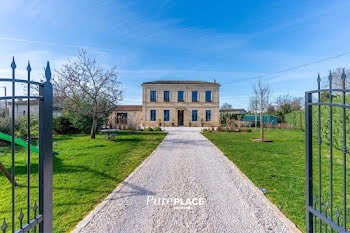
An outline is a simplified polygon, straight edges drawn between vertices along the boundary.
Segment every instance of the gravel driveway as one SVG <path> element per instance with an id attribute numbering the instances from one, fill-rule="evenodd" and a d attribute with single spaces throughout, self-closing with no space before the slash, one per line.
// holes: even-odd
<path id="1" fill-rule="evenodd" d="M 135 233 L 148 232 L 248 232 L 299 232 L 294 224 L 287 219 L 239 170 L 236 166 L 225 157 L 211 142 L 201 135 L 198 128 L 170 128 L 169 133 L 152 155 L 123 182 L 94 210 L 78 225 L 74 232 L 131 232 Z"/>

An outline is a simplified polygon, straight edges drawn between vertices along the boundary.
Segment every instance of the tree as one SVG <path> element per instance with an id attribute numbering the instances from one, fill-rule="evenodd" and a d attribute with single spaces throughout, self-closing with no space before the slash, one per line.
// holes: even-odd
<path id="1" fill-rule="evenodd" d="M 258 105 L 258 101 L 256 97 L 257 96 L 253 96 L 249 98 L 249 109 L 253 114 L 254 112 L 255 118 L 255 130 L 257 127 L 257 121 Z"/>
<path id="2" fill-rule="evenodd" d="M 232 109 L 232 105 L 228 103 L 224 103 L 221 107 L 221 109 Z"/>
<path id="3" fill-rule="evenodd" d="M 336 88 L 342 89 L 342 81 L 341 77 L 343 72 L 343 69 L 345 73 L 348 78 L 350 75 L 350 69 L 347 69 L 339 67 L 332 71 L 332 77 L 333 75 L 332 82 L 333 88 L 338 89 Z M 328 88 L 329 86 L 328 75 L 325 81 L 324 79 L 325 87 Z M 350 80 L 348 79 L 346 79 L 346 87 L 349 88 L 350 82 Z M 340 91 L 339 93 L 336 94 L 340 94 Z"/>
<path id="4" fill-rule="evenodd" d="M 274 106 L 270 104 L 267 109 L 267 111 L 266 111 L 268 115 L 275 115 L 276 111 L 275 112 L 275 107 Z"/>
<path id="5" fill-rule="evenodd" d="M 61 101 L 62 107 L 64 111 L 76 114 L 84 118 L 88 118 L 92 119 L 90 135 L 91 139 L 94 139 L 96 134 L 97 122 L 103 118 L 109 115 L 113 107 L 121 101 L 123 92 L 121 88 L 121 83 L 118 79 L 115 67 L 108 69 L 98 65 L 95 59 L 89 58 L 85 50 L 79 50 L 78 55 L 72 59 L 68 59 L 67 63 L 63 65 L 60 70 L 56 71 L 57 74 L 53 82 L 54 86 L 55 96 L 58 96 Z"/>
<path id="6" fill-rule="evenodd" d="M 292 111 L 291 109 L 292 97 L 288 94 L 284 95 L 282 95 L 278 96 L 276 100 L 278 116 L 279 118 L 279 122 L 285 123 L 285 115 L 291 112 Z"/>
<path id="7" fill-rule="evenodd" d="M 302 97 L 294 97 L 291 102 L 291 110 L 294 111 L 299 111 L 303 109 L 304 107 L 304 98 Z"/>
<path id="8" fill-rule="evenodd" d="M 265 81 L 263 81 L 260 77 L 257 81 L 257 82 L 253 87 L 254 98 L 256 98 L 257 102 L 257 108 L 260 113 L 260 132 L 261 140 L 264 140 L 263 119 L 263 112 L 265 112 L 266 111 L 268 106 L 269 106 L 270 100 L 271 90 L 269 84 Z"/>

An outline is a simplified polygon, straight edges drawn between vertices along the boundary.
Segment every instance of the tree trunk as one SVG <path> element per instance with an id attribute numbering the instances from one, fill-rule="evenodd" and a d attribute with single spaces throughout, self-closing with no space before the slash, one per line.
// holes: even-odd
<path id="1" fill-rule="evenodd" d="M 263 115 L 261 111 L 260 113 L 260 126 L 261 136 L 261 140 L 265 139 L 264 138 L 264 134 L 263 123 Z"/>
<path id="2" fill-rule="evenodd" d="M 92 124 L 90 137 L 91 139 L 95 139 L 96 131 L 97 120 L 97 116 L 93 116 L 93 122 Z"/>
<path id="3" fill-rule="evenodd" d="M 257 129 L 257 114 L 255 112 L 255 129 Z"/>

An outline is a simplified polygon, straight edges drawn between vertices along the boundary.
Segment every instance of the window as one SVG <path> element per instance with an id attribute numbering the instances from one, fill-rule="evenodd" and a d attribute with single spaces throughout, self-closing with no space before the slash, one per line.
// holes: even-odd
<path id="1" fill-rule="evenodd" d="M 164 121 L 169 121 L 169 112 L 171 111 L 167 110 L 164 110 Z"/>
<path id="2" fill-rule="evenodd" d="M 211 110 L 206 110 L 206 121 L 211 121 Z"/>
<path id="3" fill-rule="evenodd" d="M 116 122 L 118 124 L 122 124 L 126 125 L 127 123 L 127 113 L 117 113 L 117 117 Z"/>
<path id="4" fill-rule="evenodd" d="M 156 102 L 156 91 L 151 91 L 150 96 L 150 101 L 152 102 Z"/>
<path id="5" fill-rule="evenodd" d="M 198 102 L 198 91 L 192 91 L 192 102 Z"/>
<path id="6" fill-rule="evenodd" d="M 151 121 L 156 121 L 156 110 L 151 110 Z"/>
<path id="7" fill-rule="evenodd" d="M 169 91 L 164 91 L 164 102 L 169 102 L 169 98 L 170 100 L 169 95 Z"/>
<path id="8" fill-rule="evenodd" d="M 197 110 L 192 110 L 192 121 L 197 121 Z"/>
<path id="9" fill-rule="evenodd" d="M 206 96 L 205 94 L 206 102 L 211 102 L 211 91 L 206 91 Z"/>
<path id="10" fill-rule="evenodd" d="M 178 102 L 183 102 L 184 100 L 184 92 L 182 91 L 178 91 Z"/>

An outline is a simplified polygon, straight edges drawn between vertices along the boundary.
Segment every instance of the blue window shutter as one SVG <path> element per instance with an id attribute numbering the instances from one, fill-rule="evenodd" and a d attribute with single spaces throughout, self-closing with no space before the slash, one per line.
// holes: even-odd
<path id="1" fill-rule="evenodd" d="M 151 110 L 151 121 L 155 121 L 156 119 L 156 110 Z"/>
<path id="2" fill-rule="evenodd" d="M 151 102 L 155 102 L 156 100 L 156 91 L 151 91 L 150 96 L 150 100 Z"/>
<path id="3" fill-rule="evenodd" d="M 192 121 L 197 121 L 197 110 L 192 110 Z"/>
<path id="4" fill-rule="evenodd" d="M 164 91 L 164 102 L 169 102 L 170 98 L 169 97 L 169 91 Z"/>
<path id="5" fill-rule="evenodd" d="M 206 91 L 206 102 L 211 102 L 211 91 Z"/>
<path id="6" fill-rule="evenodd" d="M 178 102 L 183 102 L 184 100 L 184 95 L 183 91 L 178 91 Z"/>
<path id="7" fill-rule="evenodd" d="M 169 114 L 170 110 L 164 110 L 164 121 L 169 121 Z"/>
<path id="8" fill-rule="evenodd" d="M 206 110 L 206 121 L 211 121 L 211 110 Z"/>
<path id="9" fill-rule="evenodd" d="M 192 102 L 198 102 L 198 91 L 192 91 Z"/>

